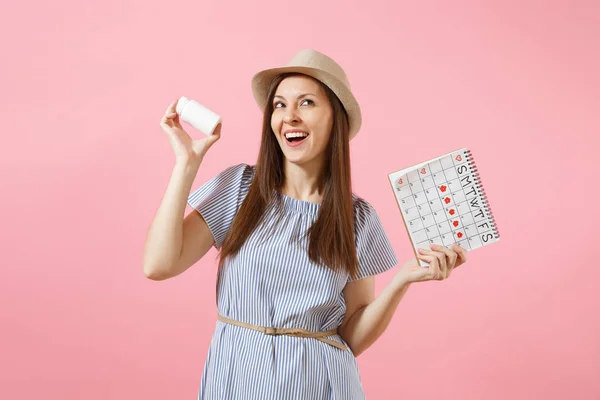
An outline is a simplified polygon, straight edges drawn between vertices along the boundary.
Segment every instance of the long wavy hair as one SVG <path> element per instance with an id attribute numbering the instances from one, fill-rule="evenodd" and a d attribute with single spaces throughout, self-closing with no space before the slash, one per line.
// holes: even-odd
<path id="1" fill-rule="evenodd" d="M 306 233 L 309 238 L 308 254 L 311 261 L 338 271 L 345 270 L 354 278 L 358 268 L 354 229 L 354 210 L 352 192 L 350 164 L 349 129 L 348 116 L 338 97 L 323 83 L 316 80 L 326 93 L 333 110 L 333 126 L 326 152 L 326 160 L 319 180 L 319 188 L 323 195 L 317 218 Z M 239 209 L 225 238 L 219 254 L 219 270 L 227 257 L 236 255 L 251 234 L 261 222 L 270 203 L 274 200 L 280 206 L 282 201 L 281 190 L 284 183 L 284 155 L 271 127 L 271 117 L 274 110 L 273 100 L 277 87 L 286 77 L 303 74 L 293 73 L 279 75 L 270 85 L 267 104 L 264 111 L 261 144 L 254 176 L 247 194 Z"/>

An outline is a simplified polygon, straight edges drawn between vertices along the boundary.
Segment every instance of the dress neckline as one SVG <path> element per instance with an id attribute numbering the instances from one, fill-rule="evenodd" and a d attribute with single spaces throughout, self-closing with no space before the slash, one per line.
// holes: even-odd
<path id="1" fill-rule="evenodd" d="M 283 207 L 289 210 L 304 213 L 312 214 L 317 215 L 320 208 L 320 204 L 294 198 L 280 192 L 274 191 L 275 195 L 279 194 L 281 196 Z"/>

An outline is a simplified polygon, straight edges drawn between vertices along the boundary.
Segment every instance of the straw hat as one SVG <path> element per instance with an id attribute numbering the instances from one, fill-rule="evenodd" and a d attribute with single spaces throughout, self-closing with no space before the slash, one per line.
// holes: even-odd
<path id="1" fill-rule="evenodd" d="M 301 73 L 312 77 L 320 81 L 330 88 L 337 96 L 343 105 L 349 117 L 349 134 L 351 140 L 358 132 L 362 122 L 361 111 L 358 103 L 351 91 L 349 81 L 342 67 L 329 57 L 315 50 L 310 49 L 306 49 L 298 52 L 286 66 L 267 69 L 256 73 L 252 79 L 252 87 L 253 95 L 260 108 L 264 111 L 267 101 L 268 89 L 273 79 L 277 76 L 284 73 L 295 72 Z"/>

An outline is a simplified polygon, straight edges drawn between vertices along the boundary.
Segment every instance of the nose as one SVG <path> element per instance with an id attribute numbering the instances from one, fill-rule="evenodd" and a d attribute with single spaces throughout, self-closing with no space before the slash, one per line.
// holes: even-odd
<path id="1" fill-rule="evenodd" d="M 301 121 L 300 120 L 300 119 L 296 112 L 296 110 L 292 108 L 294 107 L 291 107 L 287 108 L 283 119 L 285 123 L 290 124 Z"/>

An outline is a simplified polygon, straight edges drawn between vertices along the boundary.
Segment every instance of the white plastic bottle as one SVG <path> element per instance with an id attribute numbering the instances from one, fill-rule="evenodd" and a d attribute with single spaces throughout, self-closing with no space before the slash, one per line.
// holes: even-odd
<path id="1" fill-rule="evenodd" d="M 212 135 L 215 129 L 222 121 L 220 116 L 196 101 L 183 96 L 177 101 L 176 111 L 179 115 L 181 119 L 202 132 L 207 135 Z"/>

